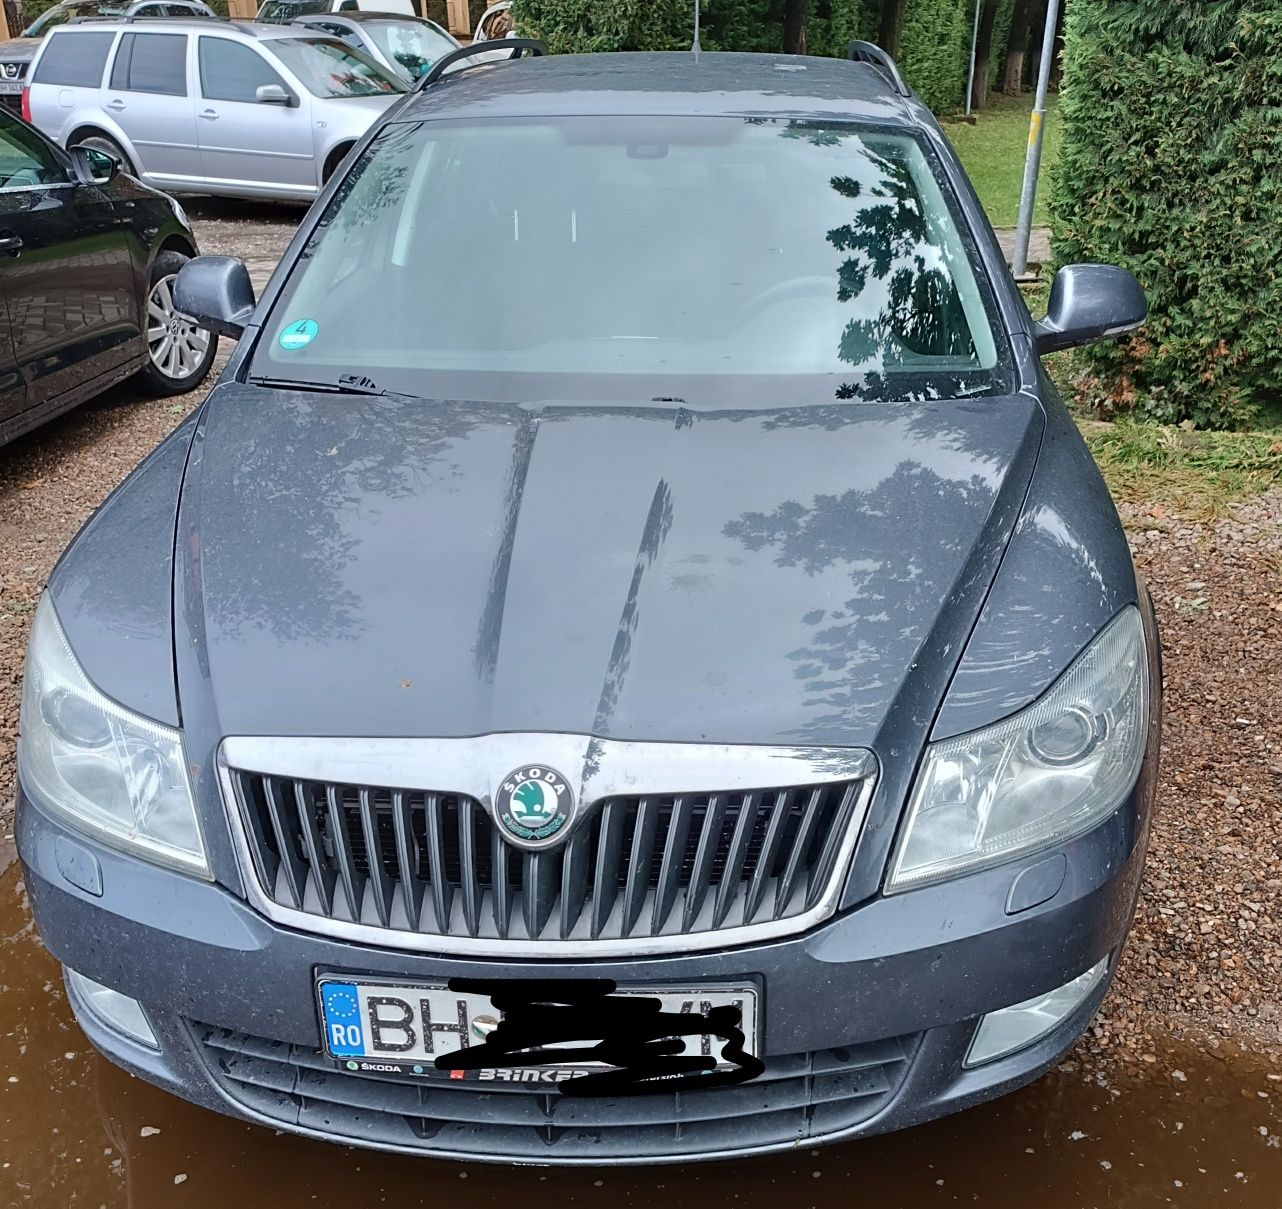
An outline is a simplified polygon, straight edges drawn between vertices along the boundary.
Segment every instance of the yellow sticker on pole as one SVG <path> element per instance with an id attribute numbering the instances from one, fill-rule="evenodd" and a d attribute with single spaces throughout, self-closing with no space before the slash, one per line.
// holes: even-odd
<path id="1" fill-rule="evenodd" d="M 1038 139 L 1042 122 L 1042 114 L 1034 110 L 1031 115 L 1030 120 L 1030 130 L 1028 140 L 1028 145 L 1030 149 L 1035 145 Z"/>

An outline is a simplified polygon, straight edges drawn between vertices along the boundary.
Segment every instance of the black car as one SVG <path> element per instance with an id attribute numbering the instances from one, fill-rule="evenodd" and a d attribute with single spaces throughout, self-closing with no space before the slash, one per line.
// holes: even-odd
<path id="1" fill-rule="evenodd" d="M 104 152 L 82 146 L 67 153 L 15 116 L 0 111 L 0 325 L 0 445 L 134 374 L 149 393 L 161 396 L 190 391 L 206 377 L 215 356 L 217 339 L 175 311 L 171 287 L 180 267 L 197 252 L 195 238 L 179 203 L 121 173 L 119 163 Z"/>

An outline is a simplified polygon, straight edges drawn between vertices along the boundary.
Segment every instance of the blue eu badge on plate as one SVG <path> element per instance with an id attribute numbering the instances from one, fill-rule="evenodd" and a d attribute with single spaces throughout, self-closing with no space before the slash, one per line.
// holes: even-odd
<path id="1" fill-rule="evenodd" d="M 334 1056 L 364 1055 L 363 1032 L 357 988 L 353 984 L 330 982 L 322 984 L 321 995 L 329 1050 Z"/>
<path id="2" fill-rule="evenodd" d="M 281 331 L 278 337 L 278 344 L 283 349 L 292 351 L 300 349 L 311 343 L 319 333 L 319 324 L 314 319 L 300 319 L 289 324 Z"/>

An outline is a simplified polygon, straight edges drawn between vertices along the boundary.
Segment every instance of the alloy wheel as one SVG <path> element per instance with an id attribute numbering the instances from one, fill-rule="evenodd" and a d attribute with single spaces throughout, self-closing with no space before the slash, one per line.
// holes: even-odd
<path id="1" fill-rule="evenodd" d="M 210 335 L 175 309 L 172 290 L 176 273 L 159 278 L 154 284 L 148 298 L 148 317 L 147 340 L 151 362 L 162 375 L 177 381 L 189 377 L 197 371 L 208 351 Z"/>

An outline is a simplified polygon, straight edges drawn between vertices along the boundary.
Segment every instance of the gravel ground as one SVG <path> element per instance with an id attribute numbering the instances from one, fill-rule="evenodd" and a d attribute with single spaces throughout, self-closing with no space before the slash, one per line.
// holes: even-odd
<path id="1" fill-rule="evenodd" d="M 1115 988 L 1084 1044 L 1083 1057 L 1140 1064 L 1151 1060 L 1163 1031 L 1209 1043 L 1282 1051 L 1282 771 L 1282 490 L 1235 507 L 1232 518 L 1209 525 L 1187 523 L 1157 507 L 1127 508 L 1125 518 L 1139 564 L 1155 595 L 1165 643 L 1166 719 L 1159 809 L 1137 923 Z M 138 400 L 135 390 L 126 386 L 0 450 L 0 834 L 7 832 L 14 789 L 14 750 L 23 653 L 30 620 L 42 586 L 59 553 L 100 500 L 199 401 L 200 393 L 173 400 Z M 190 206 L 205 250 L 245 256 L 260 286 L 301 213 L 295 209 L 206 202 Z"/>
<path id="2" fill-rule="evenodd" d="M 1157 604 L 1164 647 L 1165 719 L 1158 810 L 1139 912 L 1118 982 L 1094 1028 L 1097 1045 L 1143 1056 L 1147 1031 L 1160 1024 L 1171 1032 L 1214 1033 L 1259 1049 L 1282 1050 L 1282 770 L 1282 489 L 1234 507 L 1230 519 L 1207 525 L 1185 524 L 1159 506 L 1122 509 L 1139 569 L 1147 579 Z"/>

